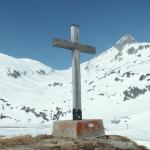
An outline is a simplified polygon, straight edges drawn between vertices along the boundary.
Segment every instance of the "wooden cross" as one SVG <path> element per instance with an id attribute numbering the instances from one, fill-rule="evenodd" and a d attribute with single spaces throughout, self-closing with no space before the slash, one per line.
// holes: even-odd
<path id="1" fill-rule="evenodd" d="M 80 66 L 80 51 L 85 53 L 89 53 L 94 54 L 96 53 L 96 49 L 95 47 L 79 43 L 79 26 L 75 24 L 71 25 L 71 41 L 63 40 L 56 38 L 55 37 L 52 41 L 53 46 L 66 49 L 72 50 L 72 78 L 73 96 L 73 120 L 82 120 L 82 116 L 81 101 L 81 83 Z"/>

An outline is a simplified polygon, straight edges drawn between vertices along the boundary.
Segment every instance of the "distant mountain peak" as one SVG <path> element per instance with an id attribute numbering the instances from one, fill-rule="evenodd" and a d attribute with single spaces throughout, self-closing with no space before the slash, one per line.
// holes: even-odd
<path id="1" fill-rule="evenodd" d="M 130 35 L 132 34 L 127 33 L 129 34 L 125 34 L 122 38 L 118 40 L 114 47 L 118 49 L 118 50 L 122 50 L 123 47 L 127 44 L 129 44 L 136 43 L 136 42 L 135 38 Z"/>

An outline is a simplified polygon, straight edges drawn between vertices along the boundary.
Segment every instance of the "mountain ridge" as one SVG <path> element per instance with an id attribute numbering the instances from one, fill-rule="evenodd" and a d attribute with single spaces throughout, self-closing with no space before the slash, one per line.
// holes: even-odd
<path id="1" fill-rule="evenodd" d="M 150 103 L 149 99 L 150 95 L 150 73 L 149 69 L 150 63 L 150 43 L 146 43 L 130 42 L 129 41 L 123 46 L 121 50 L 114 46 L 113 46 L 105 52 L 90 60 L 81 64 L 82 94 L 82 102 L 83 118 L 103 118 L 106 133 L 118 134 L 127 136 L 133 139 L 141 138 L 150 139 L 149 129 L 150 123 L 150 119 L 147 119 L 150 114 L 149 107 Z M 61 71 L 50 68 L 40 63 L 31 63 L 26 64 L 26 59 L 17 59 L 19 67 L 15 64 L 17 63 L 12 61 L 6 64 L 2 63 L 1 56 L 0 58 L 0 118 L 1 126 L 6 126 L 10 124 L 13 126 L 28 126 L 26 127 L 38 126 L 42 127 L 47 125 L 51 127 L 53 120 L 66 119 L 72 119 L 72 95 L 71 72 L 71 68 Z M 11 133 L 3 132 L 3 134 L 15 134 Z M 24 61 L 24 65 L 21 64 L 22 60 Z M 141 119 L 142 121 L 142 130 L 141 127 Z"/>

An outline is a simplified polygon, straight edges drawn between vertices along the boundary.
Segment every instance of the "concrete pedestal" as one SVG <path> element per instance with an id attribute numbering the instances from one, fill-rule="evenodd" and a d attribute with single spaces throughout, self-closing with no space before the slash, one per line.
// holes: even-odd
<path id="1" fill-rule="evenodd" d="M 104 128 L 102 120 L 98 119 L 90 119 L 86 120 L 66 120 L 58 121 L 54 121 L 53 126 L 53 128 L 52 135 L 57 137 L 70 138 L 85 138 L 92 137 L 90 138 L 105 136 Z"/>

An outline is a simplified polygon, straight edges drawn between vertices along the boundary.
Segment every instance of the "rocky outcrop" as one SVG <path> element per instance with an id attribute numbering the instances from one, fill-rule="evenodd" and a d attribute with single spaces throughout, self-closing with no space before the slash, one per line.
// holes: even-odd
<path id="1" fill-rule="evenodd" d="M 43 135 L 42 136 L 32 137 L 30 136 L 18 137 L 7 139 L 0 139 L 0 149 L 3 150 L 148 150 L 146 147 L 137 145 L 138 144 L 125 137 L 114 135 L 108 135 L 102 138 L 90 139 L 73 139 L 55 138 L 51 136 Z"/>

